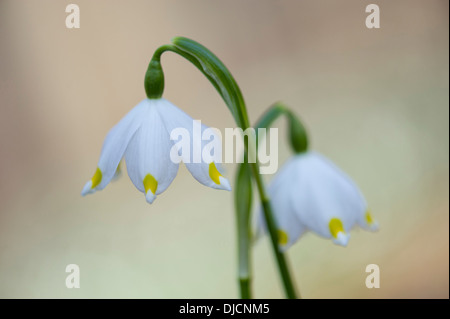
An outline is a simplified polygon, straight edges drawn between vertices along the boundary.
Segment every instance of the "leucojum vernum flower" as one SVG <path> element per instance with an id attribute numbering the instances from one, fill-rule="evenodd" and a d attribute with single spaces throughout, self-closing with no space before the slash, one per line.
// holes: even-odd
<path id="1" fill-rule="evenodd" d="M 248 139 L 244 142 L 246 152 L 256 156 L 256 160 L 246 160 L 239 164 L 234 188 L 238 243 L 238 272 L 241 298 L 252 298 L 251 281 L 250 252 L 254 236 L 269 235 L 281 281 L 287 298 L 300 298 L 287 263 L 286 250 L 306 232 L 311 231 L 342 246 L 348 245 L 350 230 L 357 225 L 368 230 L 377 230 L 378 224 L 369 212 L 364 197 L 355 183 L 329 160 L 318 153 L 308 149 L 308 138 L 305 128 L 296 115 L 286 106 L 276 103 L 263 114 L 253 128 L 269 128 L 273 121 L 282 115 L 288 119 L 288 140 L 294 154 L 277 173 L 266 190 L 259 168 L 258 155 L 251 151 L 254 142 L 257 148 L 264 138 L 256 136 L 256 140 Z M 152 203 L 156 197 L 167 189 L 177 174 L 179 164 L 182 160 L 194 178 L 201 183 L 215 189 L 231 190 L 231 185 L 224 176 L 218 156 L 195 159 L 194 150 L 203 150 L 205 146 L 202 140 L 194 139 L 194 119 L 162 97 L 164 89 L 164 75 L 160 60 L 163 53 L 169 51 L 176 53 L 196 66 L 211 83 L 223 99 L 238 127 L 244 131 L 251 128 L 243 96 L 234 78 L 222 62 L 208 49 L 195 41 L 181 37 L 175 37 L 171 44 L 163 45 L 156 50 L 147 69 L 144 84 L 147 97 L 127 113 L 107 134 L 94 175 L 83 187 L 82 195 L 93 193 L 106 187 L 117 173 L 121 160 L 125 159 L 128 175 L 137 189 L 144 193 L 148 203 Z M 252 190 L 255 183 L 261 204 L 256 213 L 256 229 L 252 230 Z M 173 132 L 181 128 L 188 132 L 191 143 L 188 147 L 175 141 Z M 210 129 L 202 123 L 201 132 Z"/>
<path id="2" fill-rule="evenodd" d="M 306 232 L 310 230 L 325 238 L 331 238 L 337 245 L 346 246 L 350 237 L 349 230 L 357 225 L 367 230 L 377 230 L 377 223 L 373 219 L 367 207 L 366 201 L 356 185 L 349 177 L 325 157 L 312 151 L 294 155 L 280 170 L 268 187 L 268 193 L 271 199 L 275 214 L 278 227 L 279 243 L 283 250 L 287 249 L 294 243 Z M 257 230 L 257 234 L 261 235 L 265 230 L 263 214 L 259 211 Z"/>
<path id="3" fill-rule="evenodd" d="M 192 137 L 194 120 L 188 115 L 168 101 L 162 98 L 156 99 L 145 99 L 137 105 L 117 124 L 110 131 L 105 139 L 96 172 L 83 188 L 82 196 L 104 188 L 112 179 L 122 158 L 125 157 L 128 174 L 133 183 L 138 190 L 144 193 L 148 203 L 152 203 L 158 195 L 165 191 L 174 179 L 178 170 L 179 162 L 173 162 L 170 154 L 173 147 L 179 152 L 184 150 L 177 148 L 178 144 L 171 140 L 170 135 L 173 130 L 181 127 L 187 130 Z M 204 185 L 218 189 L 231 190 L 228 180 L 220 174 L 214 161 L 208 162 L 191 160 L 194 152 L 183 152 L 180 159 L 185 155 L 185 164 L 194 178 Z M 199 142 L 197 139 L 192 138 L 193 143 Z M 208 128 L 203 124 L 202 131 Z M 193 144 L 192 148 L 197 148 Z M 199 149 L 203 146 L 199 145 Z"/>

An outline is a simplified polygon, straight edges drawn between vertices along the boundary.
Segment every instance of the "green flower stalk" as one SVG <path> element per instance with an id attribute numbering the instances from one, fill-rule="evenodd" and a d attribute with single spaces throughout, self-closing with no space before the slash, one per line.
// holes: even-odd
<path id="1" fill-rule="evenodd" d="M 237 125 L 245 131 L 250 125 L 246 106 L 240 89 L 231 73 L 225 66 L 212 52 L 202 45 L 190 39 L 182 37 L 177 37 L 172 40 L 172 44 L 164 45 L 160 47 L 156 50 L 150 63 L 151 68 L 154 61 L 159 62 L 161 58 L 162 53 L 169 51 L 176 53 L 188 60 L 204 74 L 216 89 L 229 109 Z M 265 187 L 261 176 L 259 173 L 259 165 L 256 154 L 256 163 L 248 163 L 248 168 L 242 169 L 250 171 L 257 187 L 265 218 L 278 268 L 283 284 L 286 296 L 293 299 L 298 297 L 296 291 L 287 263 L 286 257 L 280 250 L 278 244 L 278 233 L 269 198 L 266 193 Z M 239 268 L 241 291 L 241 296 L 245 298 L 251 298 L 250 289 L 250 267 L 249 256 L 251 239 L 250 234 L 249 217 L 241 209 L 237 210 L 239 263 Z M 255 141 L 244 140 L 244 146 L 247 151 L 250 151 L 249 143 L 254 143 Z M 248 201 L 237 196 L 237 207 L 246 206 L 238 201 Z M 241 180 L 249 177 L 248 173 L 242 173 Z M 248 187 L 252 182 L 246 182 L 247 186 L 243 186 L 243 181 L 239 187 Z M 153 81 L 145 81 L 146 85 L 151 85 Z M 146 88 L 146 92 L 152 92 L 152 88 Z"/>

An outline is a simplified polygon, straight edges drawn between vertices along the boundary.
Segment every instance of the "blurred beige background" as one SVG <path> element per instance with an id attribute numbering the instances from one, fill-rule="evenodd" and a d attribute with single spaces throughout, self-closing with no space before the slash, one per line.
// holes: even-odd
<path id="1" fill-rule="evenodd" d="M 150 206 L 124 173 L 121 179 L 95 195 L 82 198 L 79 192 L 94 171 L 105 133 L 133 106 L 145 97 L 143 77 L 152 52 L 178 34 L 198 40 L 218 55 L 231 70 L 244 93 L 253 122 L 270 103 L 281 99 L 295 109 L 309 127 L 313 148 L 327 155 L 354 178 L 363 191 L 382 229 L 377 233 L 353 232 L 349 246 L 344 249 L 314 235 L 306 236 L 289 250 L 290 264 L 304 298 L 449 298 L 449 160 L 448 1 L 263 1 L 259 0 L 237 1 L 101 1 L 73 0 L 81 9 L 81 28 L 69 30 L 65 26 L 67 1 L 0 0 L 0 298 L 94 297 L 195 298 L 237 298 L 235 223 L 231 193 L 209 189 L 197 183 L 183 166 L 173 184 Z M 194 67 L 169 52 L 162 57 L 166 78 L 165 97 L 205 124 L 222 129 L 235 126 L 229 112 L 209 82 Z M 283 296 L 267 238 L 254 247 L 254 289 L 256 298 L 278 298 Z M 365 28 L 365 5 L 376 2 L 381 8 L 381 30 Z M 81 267 L 81 289 L 65 288 L 65 267 L 72 262 Z M 365 288 L 365 267 L 372 262 L 381 268 L 381 289 Z M 285 142 L 281 142 L 280 164 L 290 155 Z M 227 165 L 227 177 L 233 180 L 235 165 Z M 277 124 L 283 131 L 284 121 Z"/>

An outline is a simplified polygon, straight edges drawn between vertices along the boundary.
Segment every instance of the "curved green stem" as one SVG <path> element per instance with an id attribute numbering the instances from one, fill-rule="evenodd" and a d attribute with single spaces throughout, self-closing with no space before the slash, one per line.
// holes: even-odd
<path id="1" fill-rule="evenodd" d="M 278 102 L 270 107 L 261 117 L 255 125 L 255 129 L 264 128 L 266 129 L 270 127 L 273 122 L 280 116 L 282 115 L 286 116 L 288 123 L 289 129 L 288 129 L 290 145 L 292 149 L 295 153 L 302 153 L 307 151 L 309 146 L 308 137 L 306 130 L 302 123 L 292 111 L 282 103 Z"/>
<path id="2" fill-rule="evenodd" d="M 200 44 L 192 40 L 181 37 L 177 37 L 172 40 L 173 44 L 165 45 L 158 48 L 153 55 L 153 59 L 160 61 L 161 54 L 166 51 L 171 51 L 180 55 L 188 60 L 198 68 L 210 81 L 219 93 L 230 110 L 238 126 L 245 130 L 250 127 L 246 106 L 241 92 L 236 82 L 231 74 L 222 62 L 209 50 Z M 279 250 L 277 226 L 271 207 L 269 197 L 267 196 L 262 178 L 259 172 L 259 163 L 256 153 L 256 163 L 250 164 L 252 174 L 257 186 L 267 225 L 271 239 L 273 249 L 279 271 L 283 284 L 286 296 L 293 299 L 297 297 L 292 278 L 290 274 L 285 255 Z M 248 278 L 240 277 L 241 297 L 250 297 L 250 270 L 247 268 Z M 238 231 L 239 238 L 238 241 L 244 243 L 249 240 L 249 235 L 244 232 Z M 245 258 L 249 258 L 250 245 L 247 242 L 247 253 Z M 249 150 L 248 143 L 244 142 L 245 150 Z M 248 261 L 244 266 L 250 268 Z"/>

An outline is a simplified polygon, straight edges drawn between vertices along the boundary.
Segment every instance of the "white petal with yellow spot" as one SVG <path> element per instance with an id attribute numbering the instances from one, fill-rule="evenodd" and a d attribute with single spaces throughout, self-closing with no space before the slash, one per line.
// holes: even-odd
<path id="1" fill-rule="evenodd" d="M 136 106 L 107 134 L 96 170 L 93 176 L 85 185 L 82 191 L 83 196 L 104 188 L 113 178 L 118 170 L 121 159 L 125 157 L 128 175 L 137 189 L 145 194 L 147 202 L 152 203 L 158 195 L 165 191 L 174 179 L 177 173 L 179 164 L 172 161 L 170 157 L 170 151 L 175 144 L 170 138 L 170 131 L 175 128 L 185 128 L 191 135 L 191 141 L 198 144 L 191 147 L 200 147 L 200 152 L 204 146 L 204 142 L 197 142 L 193 135 L 193 119 L 168 101 L 164 99 L 145 99 Z M 220 164 L 212 161 L 206 162 L 202 160 L 198 163 L 186 163 L 187 168 L 200 183 L 213 188 L 231 190 L 229 182 L 221 173 Z M 209 127 L 202 125 L 202 132 Z"/>
<path id="2" fill-rule="evenodd" d="M 347 246 L 350 236 L 349 231 L 357 224 L 368 230 L 376 230 L 378 226 L 368 211 L 366 201 L 356 185 L 350 178 L 330 161 L 316 152 L 307 152 L 293 157 L 284 165 L 269 186 L 268 190 L 278 227 L 283 241 L 281 247 L 285 249 L 292 245 L 303 233 L 309 230 L 325 238 L 330 238 L 336 245 Z M 262 212 L 259 212 L 259 219 L 262 220 Z M 257 229 L 263 228 L 259 222 Z"/>
<path id="3" fill-rule="evenodd" d="M 229 182 L 221 173 L 220 163 L 207 162 L 203 158 L 201 153 L 208 141 L 202 139 L 202 135 L 209 127 L 201 123 L 201 128 L 198 137 L 194 129 L 194 120 L 184 112 L 166 100 L 162 99 L 162 103 L 158 105 L 158 109 L 164 112 L 163 120 L 168 132 L 181 127 L 186 129 L 189 133 L 190 139 L 190 151 L 182 154 L 182 159 L 187 168 L 194 178 L 201 183 L 206 186 L 218 189 L 231 190 Z"/>
<path id="4" fill-rule="evenodd" d="M 130 140 L 136 131 L 141 126 L 142 118 L 142 114 L 145 112 L 147 104 L 145 100 L 141 102 L 125 115 L 108 133 L 104 141 L 97 168 L 93 177 L 85 185 L 82 191 L 82 195 L 93 193 L 97 190 L 102 190 L 113 178 Z"/>

